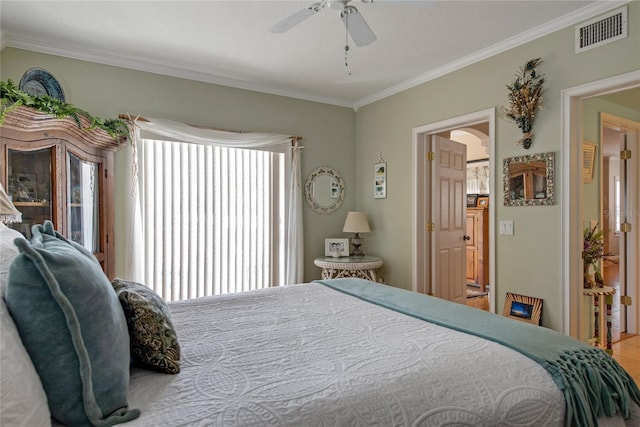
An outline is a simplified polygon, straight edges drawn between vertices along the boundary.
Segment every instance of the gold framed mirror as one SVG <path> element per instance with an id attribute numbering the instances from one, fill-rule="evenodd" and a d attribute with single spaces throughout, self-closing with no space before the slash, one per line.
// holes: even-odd
<path id="1" fill-rule="evenodd" d="M 545 153 L 520 156 L 503 159 L 503 192 L 505 206 L 520 206 L 553 205 L 555 198 L 554 167 L 554 152 L 549 152 Z"/>

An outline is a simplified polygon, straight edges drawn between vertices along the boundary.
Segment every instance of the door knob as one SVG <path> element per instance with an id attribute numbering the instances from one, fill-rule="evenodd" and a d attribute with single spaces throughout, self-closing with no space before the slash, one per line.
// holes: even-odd
<path id="1" fill-rule="evenodd" d="M 465 234 L 463 237 L 464 240 L 466 241 L 470 240 L 470 236 L 469 236 Z"/>

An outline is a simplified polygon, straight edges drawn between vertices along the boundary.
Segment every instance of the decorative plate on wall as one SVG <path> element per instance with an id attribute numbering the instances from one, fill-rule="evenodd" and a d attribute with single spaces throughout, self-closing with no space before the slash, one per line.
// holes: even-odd
<path id="1" fill-rule="evenodd" d="M 30 95 L 37 96 L 47 95 L 65 102 L 64 93 L 60 85 L 53 75 L 41 68 L 31 68 L 24 73 L 19 83 L 19 88 Z"/>

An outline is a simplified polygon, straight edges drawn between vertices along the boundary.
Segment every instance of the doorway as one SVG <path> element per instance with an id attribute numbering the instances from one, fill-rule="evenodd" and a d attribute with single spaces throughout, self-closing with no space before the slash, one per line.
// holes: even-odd
<path id="1" fill-rule="evenodd" d="M 495 155 L 494 137 L 495 133 L 495 109 L 489 109 L 419 127 L 413 129 L 412 147 L 413 151 L 413 222 L 412 263 L 412 289 L 417 292 L 428 293 L 433 293 L 435 272 L 430 240 L 430 232 L 426 226 L 425 211 L 429 208 L 427 196 L 434 193 L 434 188 L 424 188 L 424 183 L 428 181 L 423 161 L 425 154 L 424 150 L 425 142 L 435 135 L 447 135 L 450 139 L 452 131 L 457 130 L 481 129 L 486 130 L 486 139 L 490 188 L 488 192 L 490 196 L 496 193 L 492 190 L 496 186 L 494 161 Z M 488 288 L 489 311 L 495 312 L 495 209 L 488 209 L 488 260 L 484 261 L 489 271 L 489 284 Z"/>
<path id="2" fill-rule="evenodd" d="M 616 291 L 612 307 L 611 326 L 612 342 L 618 342 L 627 335 L 627 304 L 631 302 L 622 297 L 630 295 L 637 297 L 639 292 L 635 283 L 629 281 L 638 265 L 638 254 L 633 245 L 638 240 L 631 224 L 637 205 L 637 184 L 639 180 L 638 162 L 633 160 L 633 153 L 640 153 L 640 122 L 630 120 L 603 112 L 600 115 L 600 137 L 601 143 L 600 170 L 601 196 L 600 205 L 600 222 L 605 233 L 603 239 L 605 255 L 601 267 L 604 285 L 613 287 Z M 632 153 L 631 158 L 627 159 L 628 153 Z"/>
<path id="3" fill-rule="evenodd" d="M 585 121 L 583 115 L 583 101 L 595 97 L 608 97 L 612 95 L 628 93 L 636 95 L 623 98 L 636 99 L 640 86 L 640 70 L 626 74 L 563 90 L 561 95 L 562 123 L 562 165 L 561 170 L 563 187 L 562 210 L 563 233 L 562 240 L 562 310 L 562 332 L 580 340 L 589 326 L 583 316 L 585 305 L 583 294 L 583 273 L 581 255 L 583 243 L 583 226 L 585 222 L 583 207 L 585 196 L 583 186 L 584 171 L 583 164 L 583 146 Z M 637 268 L 630 272 L 628 282 L 636 285 L 627 291 L 634 294 L 632 298 L 634 304 L 627 308 L 627 332 L 637 334 L 639 329 L 640 311 L 638 301 L 639 273 Z M 633 259 L 632 264 L 638 265 L 640 232 L 637 215 L 632 228 L 633 253 L 629 255 Z M 639 155 L 634 155 L 634 167 L 640 168 Z M 635 183 L 635 195 L 639 191 L 638 183 Z M 634 209 L 638 209 L 637 201 Z"/>

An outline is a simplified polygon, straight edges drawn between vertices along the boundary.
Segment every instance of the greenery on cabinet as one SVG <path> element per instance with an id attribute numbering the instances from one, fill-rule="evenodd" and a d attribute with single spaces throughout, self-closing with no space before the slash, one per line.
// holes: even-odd
<path id="1" fill-rule="evenodd" d="M 30 107 L 47 114 L 51 114 L 58 118 L 70 117 L 77 123 L 79 128 L 88 130 L 101 129 L 108 133 L 112 137 L 120 139 L 129 137 L 130 131 L 127 122 L 121 119 L 105 119 L 93 116 L 87 112 L 61 100 L 47 95 L 35 96 L 29 94 L 21 90 L 9 78 L 6 82 L 0 81 L 0 126 L 2 125 L 6 114 L 7 113 L 21 106 Z M 83 116 L 91 124 L 87 127 L 83 128 L 81 120 Z"/>

